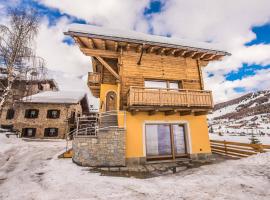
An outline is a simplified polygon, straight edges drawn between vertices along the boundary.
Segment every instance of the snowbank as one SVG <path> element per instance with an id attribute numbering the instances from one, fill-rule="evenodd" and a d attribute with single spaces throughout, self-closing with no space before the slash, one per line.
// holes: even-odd
<path id="1" fill-rule="evenodd" d="M 270 154 L 261 154 L 244 159 L 238 160 L 232 160 L 217 164 L 205 166 L 184 171 L 184 173 L 148 179 L 140 179 L 102 176 L 98 173 L 92 173 L 86 168 L 80 167 L 76 165 L 69 159 L 57 159 L 57 155 L 63 150 L 65 145 L 64 141 L 54 142 L 26 142 L 15 139 L 10 140 L 0 136 L 1 148 L 9 145 L 9 152 L 2 152 L 8 154 L 9 158 L 4 165 L 0 165 L 0 199 L 33 199 L 37 200 L 64 199 L 134 199 L 198 199 L 202 200 L 217 199 L 255 199 L 266 200 L 270 199 L 270 183 L 269 179 L 270 175 Z M 14 144 L 14 148 L 10 148 L 10 144 Z"/>

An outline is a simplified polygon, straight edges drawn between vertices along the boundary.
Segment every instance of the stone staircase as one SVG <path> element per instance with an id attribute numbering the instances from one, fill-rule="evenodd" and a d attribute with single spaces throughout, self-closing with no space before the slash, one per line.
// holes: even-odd
<path id="1" fill-rule="evenodd" d="M 100 119 L 99 124 L 99 128 L 104 129 L 111 127 L 118 127 L 118 122 L 117 111 L 111 111 L 113 112 L 105 113 L 101 113 L 100 116 L 99 121 Z"/>

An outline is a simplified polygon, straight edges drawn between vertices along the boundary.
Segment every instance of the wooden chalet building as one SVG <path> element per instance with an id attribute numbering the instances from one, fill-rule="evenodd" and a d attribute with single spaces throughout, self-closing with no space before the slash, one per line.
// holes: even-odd
<path id="1" fill-rule="evenodd" d="M 100 99 L 101 122 L 103 113 L 116 113 L 117 117 L 116 126 L 107 126 L 107 137 L 103 129 L 98 129 L 97 134 L 93 136 L 78 134 L 73 141 L 74 161 L 83 165 L 109 166 L 122 165 L 129 163 L 142 163 L 153 160 L 161 160 L 165 159 L 176 160 L 183 157 L 198 158 L 205 158 L 211 154 L 206 115 L 213 107 L 213 101 L 211 91 L 204 90 L 202 68 L 212 61 L 217 61 L 230 54 L 217 48 L 211 44 L 194 42 L 172 38 L 150 35 L 131 31 L 115 30 L 88 25 L 72 24 L 65 34 L 73 37 L 82 52 L 92 58 L 93 72 L 89 72 L 88 79 L 88 85 L 93 95 Z M 112 131 L 114 136 L 109 138 Z M 105 146 L 98 145 L 105 142 Z M 114 141 L 120 134 L 121 137 Z M 118 144 L 113 146 L 112 142 Z"/>

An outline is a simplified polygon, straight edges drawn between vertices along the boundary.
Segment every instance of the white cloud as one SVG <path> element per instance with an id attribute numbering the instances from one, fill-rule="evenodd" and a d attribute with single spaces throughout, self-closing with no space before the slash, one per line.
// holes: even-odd
<path id="1" fill-rule="evenodd" d="M 215 62 L 206 67 L 204 71 L 215 75 L 211 77 L 205 77 L 206 88 L 213 90 L 214 98 L 216 102 L 223 101 L 240 95 L 232 89 L 236 87 L 242 87 L 249 91 L 257 89 L 268 89 L 269 85 L 265 74 L 259 72 L 254 76 L 235 81 L 227 81 L 224 76 L 231 71 L 239 69 L 243 63 L 252 64 L 266 65 L 270 64 L 270 45 L 254 45 L 247 48 L 244 44 L 256 38 L 256 35 L 251 30 L 253 26 L 259 26 L 270 22 L 270 0 L 264 0 L 257 1 L 247 0 L 217 0 L 188 0 L 164 0 L 165 7 L 162 12 L 154 15 L 151 22 L 153 29 L 156 34 L 166 34 L 170 33 L 172 36 L 192 39 L 194 40 L 218 42 L 222 46 L 228 51 L 232 53 L 232 56 L 226 58 L 221 62 Z M 253 85 L 251 88 L 251 82 Z"/>
<path id="2" fill-rule="evenodd" d="M 97 24 L 109 27 L 125 29 L 132 29 L 137 27 L 135 26 L 142 26 L 139 24 L 144 23 L 145 20 L 143 16 L 144 9 L 149 5 L 150 0 L 97 0 L 76 0 L 76 2 L 73 0 L 38 0 L 42 3 L 47 6 L 58 9 L 63 13 L 68 13 L 66 14 L 72 15 L 78 18 L 86 20 L 89 23 Z"/>
<path id="3" fill-rule="evenodd" d="M 69 45 L 63 42 L 65 38 L 63 32 L 65 31 L 69 21 L 64 17 L 58 21 L 56 25 L 52 26 L 49 26 L 49 22 L 46 18 L 42 21 L 37 39 L 36 40 L 37 45 L 36 46 L 36 51 L 38 55 L 45 59 L 47 63 L 47 67 L 52 70 L 59 71 L 75 75 L 82 75 L 87 73 L 91 68 L 91 61 L 90 57 L 88 57 L 82 54 L 77 46 L 73 45 Z"/>

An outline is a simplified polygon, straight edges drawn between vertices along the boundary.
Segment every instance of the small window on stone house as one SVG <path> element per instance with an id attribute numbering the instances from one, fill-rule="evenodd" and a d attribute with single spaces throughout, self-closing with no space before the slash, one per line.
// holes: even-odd
<path id="1" fill-rule="evenodd" d="M 7 110 L 6 119 L 9 120 L 14 118 L 15 110 L 11 108 L 12 109 L 9 109 Z"/>
<path id="2" fill-rule="evenodd" d="M 44 136 L 47 137 L 57 137 L 58 135 L 58 128 L 45 128 L 44 132 Z"/>
<path id="3" fill-rule="evenodd" d="M 54 119 L 61 117 L 60 116 L 60 110 L 48 110 L 47 113 L 47 118 Z"/>
<path id="4" fill-rule="evenodd" d="M 38 118 L 39 110 L 35 109 L 27 109 L 25 112 L 25 118 Z"/>
<path id="5" fill-rule="evenodd" d="M 22 137 L 35 137 L 36 132 L 36 128 L 23 128 L 22 131 Z"/>
<path id="6" fill-rule="evenodd" d="M 40 83 L 38 83 L 38 89 L 41 91 L 45 90 L 44 89 L 43 85 Z"/>

